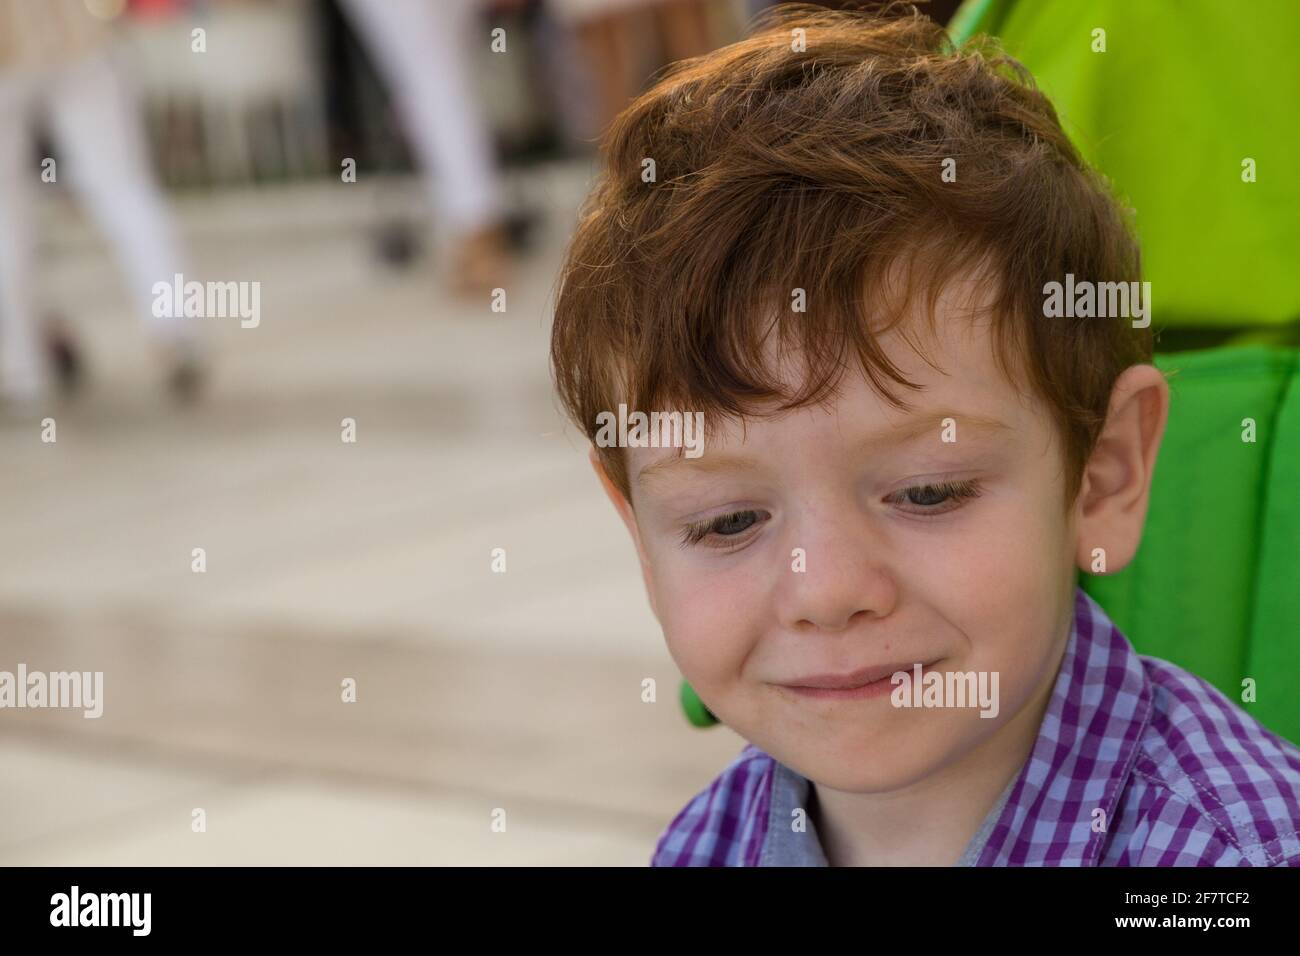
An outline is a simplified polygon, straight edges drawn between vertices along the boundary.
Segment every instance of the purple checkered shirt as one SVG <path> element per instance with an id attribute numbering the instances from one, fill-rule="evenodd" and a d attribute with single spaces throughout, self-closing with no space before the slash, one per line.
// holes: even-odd
<path id="1" fill-rule="evenodd" d="M 1036 742 L 1000 810 L 995 807 L 975 866 L 1300 866 L 1300 749 L 1272 733 L 1206 681 L 1169 662 L 1138 654 L 1095 601 L 1079 588 L 1072 631 Z M 774 822 L 774 790 L 795 773 L 753 745 L 749 746 L 675 817 L 658 840 L 651 866 L 742 866 L 783 865 L 774 848 L 788 819 Z M 1104 810 L 1105 829 L 1094 828 L 1095 809 Z M 824 862 L 824 857 L 814 849 L 809 857 Z"/>

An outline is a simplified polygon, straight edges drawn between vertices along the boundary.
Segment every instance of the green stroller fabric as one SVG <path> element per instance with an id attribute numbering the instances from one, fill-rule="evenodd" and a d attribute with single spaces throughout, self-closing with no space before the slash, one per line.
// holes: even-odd
<path id="1" fill-rule="evenodd" d="M 1088 161 L 1105 173 L 1135 214 L 1133 221 L 1143 250 L 1143 278 L 1151 282 L 1155 327 L 1275 326 L 1300 320 L 1300 283 L 1295 280 L 1300 254 L 1300 178 L 1293 174 L 1300 141 L 1295 105 L 1300 86 L 1300 60 L 1294 47 L 1300 32 L 1300 3 L 1284 0 L 1226 3 L 1221 0 L 1046 0 L 966 0 L 949 27 L 958 42 L 978 32 L 997 37 L 1007 52 L 1026 66 L 1056 107 L 1064 128 Z M 1243 161 L 1253 159 L 1255 182 L 1243 182 Z M 1105 30 L 1105 52 L 1094 52 L 1094 30 Z"/>
<path id="2" fill-rule="evenodd" d="M 1297 351 L 1262 347 L 1239 347 L 1157 356 L 1156 364 L 1170 375 L 1171 413 L 1154 475 L 1149 513 L 1138 557 L 1124 571 L 1106 576 L 1081 575 L 1081 582 L 1140 652 L 1169 660 L 1207 679 L 1276 733 L 1300 742 L 1300 699 L 1290 690 L 1300 673 L 1300 386 Z M 1245 680 L 1254 681 L 1256 700 L 1242 703 Z"/>

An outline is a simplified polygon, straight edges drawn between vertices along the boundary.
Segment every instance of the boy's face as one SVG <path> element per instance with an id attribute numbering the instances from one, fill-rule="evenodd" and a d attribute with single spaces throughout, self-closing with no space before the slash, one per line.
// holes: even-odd
<path id="1" fill-rule="evenodd" d="M 880 340 L 887 354 L 922 391 L 898 390 L 909 410 L 890 407 L 859 373 L 848 374 L 832 407 L 802 409 L 711 433 L 701 458 L 687 459 L 663 448 L 627 449 L 632 508 L 620 507 L 636 542 L 653 606 L 680 671 L 720 720 L 782 762 L 825 786 L 858 793 L 897 789 L 936 773 L 989 741 L 1052 681 L 1070 625 L 1078 538 L 1075 508 L 1066 508 L 1062 447 L 1045 405 L 1016 391 L 996 366 L 986 323 L 945 316 L 943 298 L 928 353 L 942 372 L 929 365 L 893 332 Z M 819 675 L 842 675 L 890 664 L 910 671 L 914 661 L 940 672 L 998 672 L 998 715 L 980 718 L 980 707 L 895 708 L 888 692 L 865 696 L 815 694 L 792 687 Z"/>

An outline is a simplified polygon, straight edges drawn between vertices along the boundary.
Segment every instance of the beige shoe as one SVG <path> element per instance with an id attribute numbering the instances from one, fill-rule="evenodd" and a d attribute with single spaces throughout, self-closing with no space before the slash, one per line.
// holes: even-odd
<path id="1" fill-rule="evenodd" d="M 451 251 L 448 277 L 451 290 L 460 296 L 478 298 L 489 295 L 493 289 L 506 287 L 513 271 L 514 261 L 504 228 L 499 224 L 462 234 L 454 243 Z"/>

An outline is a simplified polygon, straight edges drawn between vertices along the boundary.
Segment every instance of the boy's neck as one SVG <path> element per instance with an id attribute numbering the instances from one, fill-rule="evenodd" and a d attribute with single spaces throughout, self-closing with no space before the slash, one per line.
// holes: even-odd
<path id="1" fill-rule="evenodd" d="M 812 782 L 809 810 L 829 866 L 953 866 L 959 859 L 1006 787 L 1020 771 L 1032 751 L 1051 697 L 1070 631 L 1067 626 L 1064 639 L 1058 642 L 1052 668 L 1027 705 L 983 744 L 949 767 L 900 790 L 866 794 L 837 791 Z"/>

